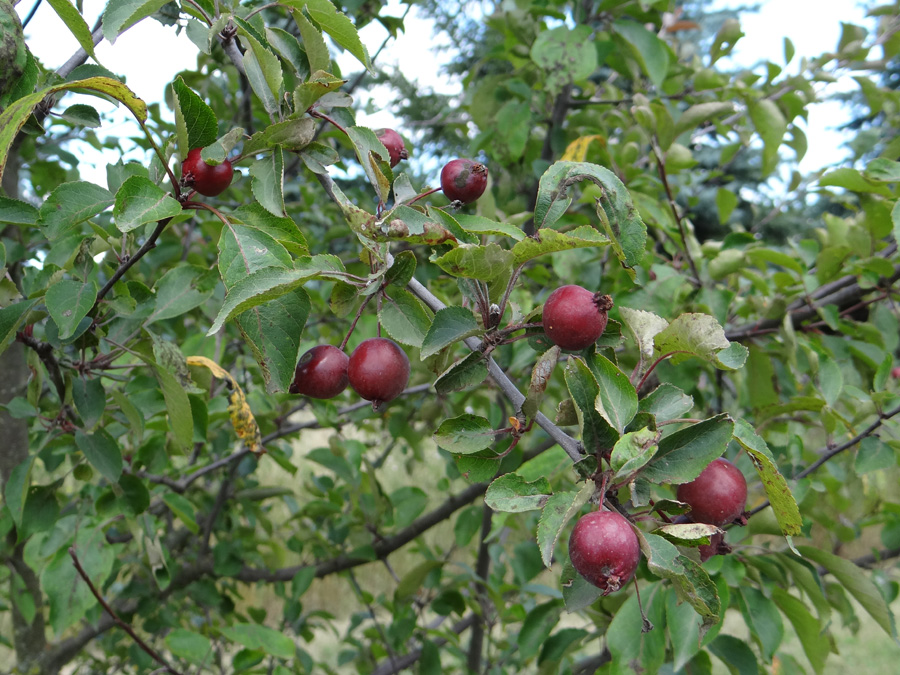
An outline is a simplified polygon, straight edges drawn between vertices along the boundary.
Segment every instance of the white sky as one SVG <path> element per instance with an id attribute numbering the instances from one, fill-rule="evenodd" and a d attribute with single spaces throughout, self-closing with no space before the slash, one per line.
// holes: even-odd
<path id="1" fill-rule="evenodd" d="M 855 0 L 761 0 L 761 11 L 755 14 L 747 13 L 741 17 L 744 36 L 732 56 L 734 63 L 748 67 L 765 58 L 781 63 L 783 59 L 783 38 L 789 34 L 797 53 L 792 65 L 795 70 L 801 57 L 818 55 L 836 46 L 841 22 L 864 23 L 864 11 Z M 111 70 L 125 76 L 129 87 L 148 103 L 162 101 L 165 87 L 180 70 L 193 68 L 196 63 L 197 50 L 184 33 L 176 37 L 174 28 L 149 19 L 139 23 L 113 45 L 103 41 L 96 50 L 99 61 Z M 383 51 L 378 62 L 381 66 L 400 66 L 406 75 L 421 85 L 443 93 L 456 93 L 461 84 L 440 74 L 440 63 L 447 55 L 428 54 L 435 41 L 429 23 L 418 18 L 415 6 L 406 20 L 407 31 Z M 844 138 L 835 129 L 847 116 L 837 104 L 819 104 L 811 108 L 808 128 L 809 150 L 801 166 L 801 171 L 810 171 L 840 161 L 844 154 L 838 147 Z M 43 2 L 26 30 L 26 37 L 30 48 L 47 67 L 58 67 L 77 50 L 77 42 L 49 5 Z M 85 155 L 84 178 L 105 185 L 105 158 L 84 144 L 72 150 Z M 361 38 L 373 54 L 388 34 L 379 23 L 373 21 L 361 31 Z M 99 132 L 102 136 L 135 133 L 124 112 L 115 111 L 112 125 L 105 122 Z M 398 123 L 387 110 L 370 115 L 359 113 L 358 123 L 371 127 L 394 126 Z M 84 13 L 89 27 L 106 5 L 102 0 L 84 0 Z M 358 66 L 351 56 L 344 53 L 338 60 L 345 72 L 354 72 Z M 390 0 L 386 14 L 400 16 L 405 8 L 395 0 Z M 34 0 L 21 0 L 15 9 L 23 17 L 30 11 Z M 94 97 L 89 102 L 103 112 L 115 110 Z M 718 0 L 716 7 L 728 7 L 743 4 L 740 0 Z M 76 98 L 68 96 L 64 103 L 69 106 Z M 163 106 L 165 113 L 171 118 L 171 112 Z M 92 171 L 86 166 L 92 163 L 96 165 Z"/>

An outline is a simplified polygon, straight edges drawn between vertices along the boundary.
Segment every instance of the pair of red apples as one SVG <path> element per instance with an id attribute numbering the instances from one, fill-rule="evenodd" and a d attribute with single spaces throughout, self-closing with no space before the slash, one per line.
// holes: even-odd
<path id="1" fill-rule="evenodd" d="M 575 570 L 590 583 L 602 590 L 604 595 L 619 589 L 632 578 L 640 560 L 640 545 L 631 523 L 617 511 L 596 511 L 581 517 L 574 527 L 569 540 L 569 556 Z M 747 483 L 742 473 L 732 462 L 720 457 L 711 462 L 694 481 L 678 485 L 677 498 L 691 507 L 689 515 L 676 522 L 708 523 L 720 528 L 742 517 L 747 497 Z M 714 555 L 730 552 L 720 531 L 710 537 L 710 544 L 698 547 L 702 563 Z"/>
<path id="2" fill-rule="evenodd" d="M 469 159 L 454 159 L 446 164 L 441 171 L 441 188 L 447 198 L 456 203 L 467 204 L 474 202 L 483 194 L 487 184 L 488 171 L 484 165 Z M 195 148 L 190 150 L 182 165 L 182 179 L 184 184 L 203 196 L 217 196 L 230 186 L 234 172 L 232 163 L 227 159 L 215 166 L 207 164 L 201 157 L 202 148 Z M 377 132 L 378 137 L 388 151 L 390 164 L 392 168 L 409 156 L 402 138 L 397 132 L 391 129 L 382 129 Z"/>

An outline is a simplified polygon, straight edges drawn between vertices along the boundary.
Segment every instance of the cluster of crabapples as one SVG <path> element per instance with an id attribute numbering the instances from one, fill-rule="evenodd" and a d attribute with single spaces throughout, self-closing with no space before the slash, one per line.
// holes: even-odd
<path id="1" fill-rule="evenodd" d="M 573 529 L 569 541 L 569 556 L 574 569 L 589 582 L 602 590 L 604 595 L 619 589 L 633 577 L 640 560 L 640 544 L 632 524 L 617 511 L 595 511 L 580 518 Z M 741 471 L 730 461 L 720 457 L 711 462 L 694 481 L 678 485 L 676 498 L 691 508 L 688 514 L 676 518 L 674 523 L 704 523 L 720 528 L 733 522 L 746 523 L 743 516 L 747 495 L 747 482 Z M 714 555 L 728 554 L 731 549 L 724 541 L 722 530 L 718 531 L 710 537 L 710 543 L 699 547 L 700 560 L 704 562 Z"/>
<path id="2" fill-rule="evenodd" d="M 290 393 L 318 399 L 330 399 L 339 395 L 349 386 L 376 409 L 398 397 L 407 386 L 410 375 L 410 361 L 403 349 L 391 339 L 377 337 L 363 340 L 349 356 L 340 348 L 329 345 L 317 345 L 303 354 L 296 367 Z M 600 510 L 585 515 L 576 522 L 569 539 L 569 556 L 574 569 L 584 578 L 607 594 L 620 588 L 632 578 L 640 561 L 640 544 L 631 522 L 618 512 Z M 580 351 L 593 345 L 604 331 L 613 302 L 610 296 L 596 293 L 576 285 L 565 285 L 553 291 L 544 303 L 542 323 L 545 335 L 564 351 Z M 719 528 L 742 518 L 747 495 L 746 481 L 740 470 L 725 458 L 718 458 L 709 464 L 696 479 L 677 488 L 677 498 L 691 508 L 688 514 L 676 518 L 675 523 L 706 523 Z M 442 192 L 456 206 L 477 201 L 486 188 L 488 172 L 484 165 L 469 159 L 453 159 L 442 168 L 440 179 Z M 182 184 L 205 196 L 216 196 L 228 188 L 234 176 L 233 164 L 227 159 L 213 167 L 201 158 L 201 148 L 193 148 L 182 163 Z M 391 168 L 409 157 L 402 137 L 393 129 L 382 129 L 375 133 L 388 152 Z M 710 543 L 699 547 L 701 561 L 730 551 L 720 530 L 710 537 Z"/>

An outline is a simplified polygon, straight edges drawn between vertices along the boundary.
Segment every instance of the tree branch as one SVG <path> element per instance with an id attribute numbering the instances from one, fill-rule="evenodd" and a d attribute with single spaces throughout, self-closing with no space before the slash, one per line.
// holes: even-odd
<path id="1" fill-rule="evenodd" d="M 394 675 L 411 666 L 419 660 L 422 656 L 423 652 L 423 648 L 417 648 L 408 654 L 380 663 L 371 673 L 371 675 Z M 458 635 L 474 624 L 478 618 L 476 614 L 471 614 L 452 626 L 451 630 Z M 440 637 L 433 640 L 433 644 L 437 647 L 441 647 L 449 641 L 447 638 Z"/>
<path id="2" fill-rule="evenodd" d="M 73 561 L 75 568 L 99 603 L 116 624 L 126 632 L 135 642 L 138 646 L 156 661 L 163 666 L 165 671 L 174 675 L 182 675 L 179 671 L 170 666 L 166 660 L 140 637 L 136 633 L 130 625 L 123 621 L 101 595 L 82 566 L 78 558 L 74 547 L 70 547 L 68 551 Z"/>
<path id="3" fill-rule="evenodd" d="M 543 414 L 539 412 L 536 417 L 536 422 L 554 441 L 560 445 L 574 462 L 578 462 L 583 458 L 582 447 L 581 443 L 564 432 Z M 488 356 L 487 361 L 489 374 L 517 411 L 522 405 L 526 398 L 500 367 L 492 358 Z M 447 307 L 417 280 L 413 277 L 407 287 L 431 309 L 436 312 Z M 473 351 L 480 351 L 481 344 L 477 338 L 471 337 L 463 341 Z"/>
<path id="4" fill-rule="evenodd" d="M 487 620 L 487 599 L 486 584 L 490 567 L 490 553 L 487 539 L 491 532 L 493 511 L 488 505 L 484 504 L 479 548 L 475 571 L 477 579 L 476 584 L 476 594 L 482 609 L 482 615 L 478 616 L 473 626 L 467 656 L 467 666 L 470 672 L 478 673 L 481 669 L 481 660 L 484 638 L 484 627 Z"/>
<path id="5" fill-rule="evenodd" d="M 133 256 L 121 263 L 113 275 L 98 293 L 94 306 L 95 308 L 105 296 L 125 273 L 147 253 L 154 248 L 159 237 L 172 218 L 168 217 L 158 222 L 156 227 L 150 236 Z"/>
<path id="6" fill-rule="evenodd" d="M 796 474 L 793 478 L 796 481 L 808 476 L 837 455 L 853 447 L 866 438 L 870 436 L 889 419 L 900 414 L 900 405 L 888 412 L 881 413 L 878 418 L 863 431 L 851 439 L 840 445 L 833 448 L 826 448 L 821 451 L 819 459 L 814 462 L 805 469 Z M 770 506 L 770 500 L 766 501 L 748 512 L 748 516 L 752 516 Z"/>
<path id="7" fill-rule="evenodd" d="M 820 287 L 811 298 L 818 301 L 810 305 L 805 297 L 796 301 L 790 305 L 787 313 L 794 328 L 799 328 L 803 322 L 818 315 L 818 309 L 828 305 L 835 305 L 839 307 L 847 307 L 857 302 L 867 294 L 890 287 L 900 279 L 900 264 L 896 264 L 892 276 L 882 279 L 878 286 L 862 288 L 858 282 L 857 277 L 850 275 Z M 781 316 L 742 326 L 726 332 L 726 338 L 731 341 L 740 341 L 762 334 L 775 331 L 783 324 L 785 314 Z"/>

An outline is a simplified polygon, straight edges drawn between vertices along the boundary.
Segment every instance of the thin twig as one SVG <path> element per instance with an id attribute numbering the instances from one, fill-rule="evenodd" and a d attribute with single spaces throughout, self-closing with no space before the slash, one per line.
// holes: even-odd
<path id="1" fill-rule="evenodd" d="M 159 221 L 153 232 L 150 236 L 132 257 L 129 258 L 119 266 L 113 275 L 98 293 L 94 306 L 95 308 L 98 304 L 126 272 L 135 264 L 147 253 L 154 248 L 159 237 L 172 218 L 170 217 Z"/>
<path id="2" fill-rule="evenodd" d="M 668 203 L 678 226 L 686 257 L 692 272 L 693 277 L 692 281 L 696 286 L 701 286 L 700 276 L 695 262 L 690 252 L 687 234 L 682 215 L 679 210 L 675 201 L 673 193 L 669 184 L 664 164 L 661 155 L 661 151 L 658 144 L 654 139 L 652 143 L 652 149 L 657 166 L 658 174 L 662 183 L 667 196 Z"/>
<path id="3" fill-rule="evenodd" d="M 123 621 L 101 595 L 80 563 L 74 547 L 67 549 L 72 559 L 76 570 L 88 586 L 91 592 L 103 608 L 118 626 L 124 630 L 135 642 L 138 646 L 156 661 L 164 667 L 165 671 L 174 675 L 183 675 L 180 671 L 176 670 L 139 636 L 136 633 L 130 625 Z"/>

